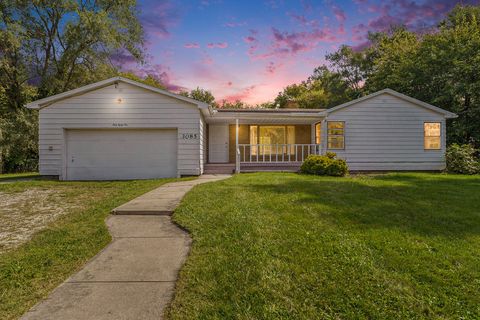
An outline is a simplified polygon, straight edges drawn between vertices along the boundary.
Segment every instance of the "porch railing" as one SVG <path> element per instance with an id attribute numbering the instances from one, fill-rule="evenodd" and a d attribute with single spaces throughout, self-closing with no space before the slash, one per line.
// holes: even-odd
<path id="1" fill-rule="evenodd" d="M 321 144 L 238 144 L 236 155 L 236 163 L 278 163 L 299 162 L 303 162 L 307 156 L 312 154 L 319 155 L 321 154 Z"/>

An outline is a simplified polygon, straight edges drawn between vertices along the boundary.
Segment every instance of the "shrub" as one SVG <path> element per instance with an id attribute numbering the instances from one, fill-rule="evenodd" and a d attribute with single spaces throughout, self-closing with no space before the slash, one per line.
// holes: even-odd
<path id="1" fill-rule="evenodd" d="M 300 169 L 302 173 L 318 175 L 339 176 L 345 176 L 348 171 L 348 167 L 344 159 L 336 159 L 336 154 L 332 152 L 327 152 L 327 154 L 323 156 L 317 155 L 309 155 L 302 164 Z"/>
<path id="2" fill-rule="evenodd" d="M 476 151 L 473 146 L 468 144 L 460 145 L 456 144 L 452 144 L 447 148 L 446 155 L 446 159 L 447 171 L 452 173 L 469 174 L 474 174 L 480 172 L 480 165 L 479 160 L 475 158 Z"/>

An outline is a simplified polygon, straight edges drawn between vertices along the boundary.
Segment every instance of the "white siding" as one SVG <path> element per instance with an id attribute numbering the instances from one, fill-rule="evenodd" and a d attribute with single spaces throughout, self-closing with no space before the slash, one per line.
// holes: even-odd
<path id="1" fill-rule="evenodd" d="M 345 150 L 326 150 L 336 152 L 338 156 L 346 160 L 351 170 L 441 170 L 445 168 L 445 119 L 443 115 L 429 110 L 388 94 L 383 94 L 336 111 L 328 115 L 328 121 L 345 121 Z M 442 150 L 424 150 L 424 122 L 441 122 L 442 132 Z M 323 139 L 325 146 L 327 143 L 326 123 L 323 129 Z"/>
<path id="2" fill-rule="evenodd" d="M 113 85 L 60 101 L 40 110 L 39 115 L 39 140 L 40 156 L 39 169 L 41 175 L 54 175 L 63 176 L 63 160 L 65 152 L 65 146 L 64 129 L 103 128 L 123 130 L 121 128 L 169 128 L 178 130 L 178 170 L 180 175 L 197 175 L 201 173 L 201 155 L 198 151 L 201 147 L 201 116 L 198 106 L 140 88 L 129 84 L 120 82 L 117 88 Z M 196 134 L 198 139 L 183 139 L 183 134 Z M 123 99 L 121 103 L 116 102 L 119 98 Z"/>

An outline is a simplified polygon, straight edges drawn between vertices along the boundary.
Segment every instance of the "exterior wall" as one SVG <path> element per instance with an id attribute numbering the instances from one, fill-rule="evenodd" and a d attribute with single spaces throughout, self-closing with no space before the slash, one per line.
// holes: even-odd
<path id="1" fill-rule="evenodd" d="M 64 129 L 88 129 L 115 128 L 119 130 L 146 128 L 176 128 L 178 132 L 178 157 L 177 166 L 179 175 L 197 175 L 201 173 L 201 145 L 202 137 L 201 128 L 202 124 L 200 112 L 198 106 L 143 89 L 120 81 L 117 88 L 113 85 L 60 101 L 40 110 L 39 115 L 39 150 L 40 154 L 39 169 L 41 175 L 54 175 L 63 176 L 63 165 L 65 149 Z M 183 134 L 196 134 L 196 138 L 184 139 Z M 123 99 L 121 103 L 116 102 L 119 98 Z"/>
<path id="2" fill-rule="evenodd" d="M 328 115 L 328 121 L 345 121 L 345 150 L 325 150 L 336 152 L 338 156 L 346 160 L 351 170 L 441 170 L 445 168 L 445 120 L 443 115 L 429 110 L 388 94 L 383 94 L 336 111 Z M 440 150 L 424 150 L 424 122 L 441 122 L 442 145 Z M 325 147 L 327 144 L 327 124 L 322 121 L 322 141 Z"/>
<path id="3" fill-rule="evenodd" d="M 311 125 L 295 125 L 295 144 L 308 144 L 312 143 L 311 136 Z M 229 125 L 229 162 L 234 163 L 235 161 L 235 149 L 236 145 L 235 136 L 235 125 Z M 239 125 L 239 144 L 250 144 L 250 137 L 249 126 L 254 125 L 253 123 L 249 125 Z M 262 125 L 269 125 L 267 124 L 259 124 Z M 271 124 L 274 125 L 280 125 L 278 124 Z"/>

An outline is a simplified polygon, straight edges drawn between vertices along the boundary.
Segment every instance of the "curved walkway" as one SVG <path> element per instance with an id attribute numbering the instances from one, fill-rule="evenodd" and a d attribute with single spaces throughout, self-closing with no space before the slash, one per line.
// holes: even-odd
<path id="1" fill-rule="evenodd" d="M 221 180 L 229 177 L 229 175 L 205 175 L 195 180 L 168 183 L 115 209 L 116 214 L 107 218 L 107 225 L 113 238 L 111 243 L 80 270 L 52 292 L 49 297 L 36 305 L 21 318 L 24 319 L 143 319 L 161 319 L 165 307 L 173 297 L 174 288 L 178 273 L 188 254 L 191 240 L 188 234 L 172 223 L 169 216 L 187 192 L 196 185 L 207 182 Z"/>

